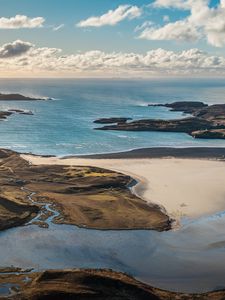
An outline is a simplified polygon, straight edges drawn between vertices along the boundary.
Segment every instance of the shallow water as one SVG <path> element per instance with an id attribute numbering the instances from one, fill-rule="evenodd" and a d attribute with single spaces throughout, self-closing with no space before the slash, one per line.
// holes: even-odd
<path id="1" fill-rule="evenodd" d="M 0 296 L 3 297 L 9 296 L 12 292 L 12 289 L 17 289 L 17 290 L 19 289 L 19 285 L 8 283 L 4 283 L 6 284 L 0 284 Z"/>
<path id="2" fill-rule="evenodd" d="M 225 236 L 224 232 L 225 220 L 225 212 L 195 221 L 190 221 L 179 230 L 160 233 L 152 231 L 107 231 L 89 230 L 68 225 L 52 225 L 47 229 L 43 229 L 36 226 L 29 226 L 11 229 L 0 233 L 0 260 L 2 266 L 14 265 L 24 268 L 32 267 L 39 271 L 48 268 L 70 268 L 74 267 L 89 268 L 111 268 L 115 270 L 127 272 L 137 278 L 154 286 L 171 290 L 189 292 L 201 292 L 225 287 L 224 281 L 225 273 Z"/>
<path id="3" fill-rule="evenodd" d="M 149 118 L 172 118 L 185 117 L 181 113 L 169 112 L 167 108 L 157 107 L 148 107 L 148 103 L 166 103 L 175 101 L 192 100 L 203 101 L 209 103 L 225 103 L 225 80 L 154 80 L 150 81 L 130 80 L 31 80 L 4 80 L 0 79 L 0 92 L 19 92 L 26 95 L 32 95 L 38 97 L 50 97 L 56 99 L 55 101 L 34 102 L 0 102 L 0 109 L 22 109 L 34 111 L 34 115 L 13 115 L 7 121 L 0 124 L 0 147 L 11 148 L 21 152 L 32 152 L 38 154 L 50 154 L 59 155 L 80 154 L 101 153 L 123 151 L 136 148 L 162 146 L 182 147 L 187 146 L 225 146 L 225 141 L 192 139 L 188 134 L 178 133 L 138 132 L 96 131 L 92 129 L 97 126 L 92 123 L 96 118 L 118 116 L 130 117 L 134 119 Z"/>

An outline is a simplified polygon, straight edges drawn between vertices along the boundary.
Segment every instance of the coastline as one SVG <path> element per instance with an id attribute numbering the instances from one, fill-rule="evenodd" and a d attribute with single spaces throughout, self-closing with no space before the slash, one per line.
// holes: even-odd
<path id="1" fill-rule="evenodd" d="M 213 159 L 225 160 L 225 147 L 183 147 L 179 148 L 171 147 L 152 147 L 150 148 L 143 148 L 133 149 L 126 151 L 121 151 L 109 153 L 96 154 L 84 155 L 70 155 L 62 157 L 62 159 L 74 158 L 107 159 L 118 159 L 127 158 L 131 159 L 144 158 L 164 158 L 169 157 L 180 158 Z"/>
<path id="2" fill-rule="evenodd" d="M 43 164 L 52 165 L 89 166 L 97 167 L 123 173 L 130 176 L 139 183 L 133 187 L 133 192 L 148 203 L 156 205 L 165 213 L 178 222 L 180 221 L 181 217 L 196 218 L 203 216 L 212 214 L 225 209 L 223 201 L 225 193 L 225 188 L 223 188 L 223 179 L 225 175 L 225 166 L 224 162 L 225 152 L 224 148 L 150 148 L 146 149 L 140 149 L 121 153 L 83 156 L 59 158 L 55 157 L 43 157 L 28 155 L 22 155 L 23 158 L 35 165 L 39 165 Z"/>

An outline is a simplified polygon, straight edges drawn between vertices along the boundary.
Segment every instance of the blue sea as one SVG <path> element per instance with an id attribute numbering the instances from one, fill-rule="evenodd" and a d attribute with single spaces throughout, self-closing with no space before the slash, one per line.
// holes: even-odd
<path id="1" fill-rule="evenodd" d="M 30 152 L 38 154 L 51 154 L 60 156 L 74 154 L 86 154 L 116 152 L 139 148 L 166 146 L 181 147 L 210 146 L 225 147 L 225 141 L 217 140 L 202 140 L 194 139 L 187 134 L 179 133 L 100 131 L 93 130 L 97 125 L 92 123 L 96 118 L 107 117 L 130 117 L 134 119 L 152 118 L 171 119 L 188 116 L 181 113 L 171 112 L 167 109 L 162 107 L 147 107 L 151 103 L 165 103 L 177 101 L 203 101 L 209 104 L 220 103 L 225 103 L 225 81 L 221 79 L 188 79 L 122 80 L 70 79 L 15 79 L 0 79 L 0 93 L 20 93 L 24 95 L 37 97 L 52 98 L 53 100 L 30 102 L 0 102 L 0 110 L 17 109 L 32 111 L 35 115 L 13 115 L 5 121 L 1 121 L 0 128 L 0 147 L 13 149 L 20 152 Z"/>

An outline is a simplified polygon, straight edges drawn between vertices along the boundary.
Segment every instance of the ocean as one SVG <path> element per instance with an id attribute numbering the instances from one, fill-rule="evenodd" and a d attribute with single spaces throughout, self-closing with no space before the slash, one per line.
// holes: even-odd
<path id="1" fill-rule="evenodd" d="M 21 152 L 31 152 L 37 154 L 49 154 L 61 156 L 68 155 L 104 153 L 123 151 L 139 148 L 166 146 L 171 147 L 187 147 L 204 146 L 225 147 L 225 141 L 219 140 L 207 140 L 195 139 L 183 133 L 135 132 L 109 131 L 98 131 L 93 129 L 98 126 L 92 122 L 96 119 L 103 117 L 130 117 L 134 119 L 152 118 L 171 119 L 188 116 L 177 112 L 170 112 L 167 108 L 159 107 L 147 107 L 151 103 L 167 103 L 177 101 L 202 101 L 210 104 L 225 103 L 225 81 L 221 79 L 163 79 L 141 80 L 125 80 L 75 79 L 0 79 L 0 93 L 19 93 L 30 96 L 47 98 L 51 98 L 54 100 L 40 101 L 25 101 L 0 102 L 0 110 L 17 109 L 32 111 L 35 115 L 22 115 L 16 114 L 1 122 L 0 127 L 0 147 L 11 149 Z"/>

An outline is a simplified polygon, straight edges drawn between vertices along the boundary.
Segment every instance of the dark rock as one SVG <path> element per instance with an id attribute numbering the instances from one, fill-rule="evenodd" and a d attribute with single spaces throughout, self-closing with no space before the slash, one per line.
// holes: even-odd
<path id="1" fill-rule="evenodd" d="M 28 97 L 20 94 L 14 93 L 16 94 L 4 94 L 0 93 L 0 101 L 28 101 L 44 100 L 46 99 L 32 97 Z"/>
<path id="2" fill-rule="evenodd" d="M 130 118 L 124 118 L 120 117 L 122 118 L 101 118 L 94 121 L 94 123 L 101 124 L 105 124 L 120 123 L 125 123 L 129 120 L 133 120 Z"/>
<path id="3" fill-rule="evenodd" d="M 201 109 L 205 107 L 208 107 L 208 105 L 202 102 L 194 101 L 182 101 L 180 102 L 176 102 L 164 104 L 149 104 L 149 106 L 157 106 L 171 108 L 171 111 L 182 111 L 182 112 L 191 114 L 195 111 Z"/>
<path id="4" fill-rule="evenodd" d="M 13 112 L 5 111 L 0 111 L 0 119 L 4 119 L 3 120 L 8 118 L 6 117 L 8 117 L 13 114 Z"/>
<path id="5" fill-rule="evenodd" d="M 199 129 L 203 130 L 214 127 L 212 123 L 209 121 L 198 118 L 184 118 L 186 119 L 176 120 L 155 120 L 153 119 L 139 120 L 127 123 L 121 123 L 121 124 L 105 126 L 101 128 L 95 128 L 98 130 L 115 130 L 136 131 L 152 131 L 175 132 L 179 132 L 190 133 L 193 131 L 199 130 Z"/>
<path id="6" fill-rule="evenodd" d="M 213 130 L 213 129 L 211 130 L 202 130 L 194 131 L 190 134 L 195 138 L 199 138 L 210 139 L 225 139 L 225 129 L 217 129 Z"/>

